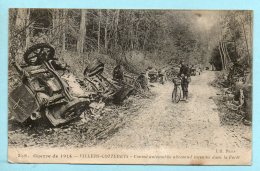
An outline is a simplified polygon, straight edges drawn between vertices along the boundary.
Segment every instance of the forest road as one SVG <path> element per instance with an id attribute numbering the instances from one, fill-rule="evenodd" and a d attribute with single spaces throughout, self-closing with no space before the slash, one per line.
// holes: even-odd
<path id="1" fill-rule="evenodd" d="M 137 113 L 131 122 L 129 122 L 120 130 L 116 134 L 106 141 L 102 143 L 102 146 L 106 148 L 142 148 L 158 148 L 162 147 L 171 148 L 201 148 L 214 149 L 222 147 L 224 148 L 235 147 L 240 147 L 240 141 L 235 137 L 231 137 L 224 127 L 221 126 L 217 107 L 211 97 L 216 96 L 217 90 L 208 83 L 213 81 L 215 77 L 215 73 L 211 71 L 205 71 L 200 75 L 194 76 L 189 86 L 189 102 L 180 101 L 178 104 L 172 102 L 171 95 L 173 88 L 173 83 L 169 82 L 167 84 L 163 85 L 156 84 L 151 91 L 156 94 L 155 99 L 151 102 L 144 105 Z"/>

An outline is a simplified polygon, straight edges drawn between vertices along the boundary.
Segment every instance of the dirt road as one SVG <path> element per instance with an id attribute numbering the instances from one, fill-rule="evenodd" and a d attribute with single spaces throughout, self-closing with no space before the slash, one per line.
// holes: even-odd
<path id="1" fill-rule="evenodd" d="M 189 87 L 189 102 L 180 101 L 179 103 L 172 103 L 171 98 L 171 94 L 174 86 L 170 82 L 164 85 L 156 84 L 151 89 L 153 96 L 146 98 L 131 96 L 125 101 L 123 106 L 113 106 L 107 107 L 100 119 L 89 120 L 87 123 L 80 119 L 67 125 L 55 128 L 44 127 L 40 123 L 33 126 L 23 126 L 11 120 L 9 122 L 9 146 L 29 147 L 34 146 L 61 147 L 74 146 L 76 147 L 97 146 L 109 148 L 155 148 L 204 148 L 213 149 L 222 147 L 225 148 L 234 147 L 251 149 L 251 127 L 242 124 L 244 123 L 232 120 L 232 124 L 223 122 L 227 115 L 231 116 L 230 112 L 224 110 L 220 110 L 219 104 L 224 104 L 220 100 L 217 107 L 215 103 L 218 90 L 210 85 L 209 83 L 213 81 L 215 76 L 214 72 L 206 71 L 201 75 L 192 77 L 192 81 Z"/>
<path id="2" fill-rule="evenodd" d="M 251 137 L 245 137 L 251 132 L 250 128 L 244 128 L 248 130 L 238 129 L 241 132 L 236 132 L 235 128 L 231 129 L 221 124 L 219 117 L 219 112 L 216 105 L 212 99 L 213 96 L 216 96 L 217 90 L 208 83 L 214 80 L 215 75 L 214 72 L 206 71 L 200 75 L 193 77 L 189 89 L 189 99 L 188 103 L 181 101 L 177 104 L 171 103 L 171 95 L 173 88 L 173 84 L 169 83 L 165 85 L 156 85 L 151 89 L 156 95 L 155 99 L 150 103 L 144 105 L 140 110 L 135 113 L 136 117 L 123 128 L 113 136 L 101 145 L 110 148 L 138 148 L 161 147 L 188 148 L 208 148 L 213 149 L 217 147 L 245 147 L 249 148 L 251 143 Z"/>

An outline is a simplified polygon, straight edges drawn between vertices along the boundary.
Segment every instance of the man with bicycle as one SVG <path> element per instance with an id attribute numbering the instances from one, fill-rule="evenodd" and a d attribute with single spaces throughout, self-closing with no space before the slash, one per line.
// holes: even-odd
<path id="1" fill-rule="evenodd" d="M 180 65 L 181 63 L 181 66 L 178 76 L 179 77 L 181 78 L 181 85 L 183 93 L 183 101 L 184 99 L 187 103 L 188 99 L 187 101 L 188 97 L 188 86 L 191 80 L 190 75 L 190 67 L 189 69 L 188 65 L 185 64 L 184 60 L 181 60 Z"/>

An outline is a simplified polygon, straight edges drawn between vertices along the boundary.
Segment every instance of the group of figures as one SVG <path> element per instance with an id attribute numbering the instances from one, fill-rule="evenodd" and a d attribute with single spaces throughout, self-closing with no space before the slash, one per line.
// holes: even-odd
<path id="1" fill-rule="evenodd" d="M 158 72 L 155 68 L 149 67 L 147 68 L 146 73 L 149 82 L 158 82 L 161 84 L 165 84 L 166 81 L 171 79 L 174 84 L 174 89 L 172 95 L 173 102 L 177 102 L 181 99 L 187 102 L 188 100 L 188 88 L 189 84 L 191 81 L 191 76 L 196 76 L 197 74 L 200 75 L 202 71 L 201 67 L 199 66 L 190 65 L 186 64 L 184 60 L 181 60 L 177 68 L 177 72 L 173 74 L 173 78 L 171 78 L 170 74 L 172 71 L 174 67 L 166 68 L 159 69 Z M 181 88 L 179 87 L 177 86 L 181 86 Z"/>

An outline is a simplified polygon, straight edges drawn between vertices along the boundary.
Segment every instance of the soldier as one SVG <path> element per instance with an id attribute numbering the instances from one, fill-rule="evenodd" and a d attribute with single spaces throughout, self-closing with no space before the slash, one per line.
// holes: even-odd
<path id="1" fill-rule="evenodd" d="M 183 60 L 180 62 L 181 66 L 178 76 L 181 77 L 181 85 L 183 93 L 183 100 L 187 101 L 188 95 L 188 85 L 190 81 L 190 70 L 187 64 L 186 66 Z"/>
<path id="2" fill-rule="evenodd" d="M 124 75 L 123 66 L 120 64 L 119 64 L 114 68 L 113 73 L 113 80 L 117 81 L 119 84 L 122 84 L 124 80 Z"/>
<path id="3" fill-rule="evenodd" d="M 164 68 L 162 70 L 161 68 L 158 72 L 158 76 L 161 84 L 164 84 L 166 81 L 166 72 Z"/>

